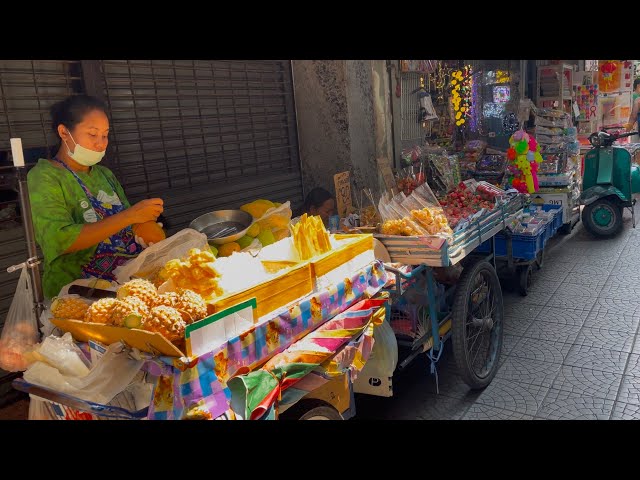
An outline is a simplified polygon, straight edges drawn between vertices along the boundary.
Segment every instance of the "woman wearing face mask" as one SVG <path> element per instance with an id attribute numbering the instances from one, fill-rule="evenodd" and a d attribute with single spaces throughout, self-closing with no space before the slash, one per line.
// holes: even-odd
<path id="1" fill-rule="evenodd" d="M 43 288 L 46 298 L 56 297 L 63 286 L 79 278 L 102 278 L 113 281 L 113 270 L 141 252 L 142 246 L 136 242 L 131 225 L 156 220 L 163 210 L 163 201 L 158 198 L 143 200 L 130 207 L 121 185 L 109 169 L 98 164 L 104 156 L 108 142 L 109 123 L 104 103 L 95 97 L 80 95 L 69 97 L 51 107 L 52 127 L 61 140 L 59 150 L 52 160 L 40 159 L 27 176 L 36 239 L 44 254 L 44 269 Z"/>

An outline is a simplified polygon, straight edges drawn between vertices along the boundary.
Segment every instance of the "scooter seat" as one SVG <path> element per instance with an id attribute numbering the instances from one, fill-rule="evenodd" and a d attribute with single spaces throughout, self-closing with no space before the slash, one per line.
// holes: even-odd
<path id="1" fill-rule="evenodd" d="M 612 185 L 613 169 L 613 155 L 601 155 L 599 159 L 598 172 L 596 183 L 599 185 Z"/>

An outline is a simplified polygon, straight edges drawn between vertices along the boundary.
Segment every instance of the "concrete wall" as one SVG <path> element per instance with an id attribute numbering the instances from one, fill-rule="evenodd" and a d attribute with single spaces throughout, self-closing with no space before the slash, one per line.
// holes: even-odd
<path id="1" fill-rule="evenodd" d="M 378 193 L 379 185 L 376 158 L 383 156 L 390 158 L 392 153 L 392 137 L 388 77 L 384 61 L 358 60 L 295 60 L 293 65 L 298 131 L 304 188 L 305 194 L 316 186 L 321 186 L 333 192 L 333 175 L 347 170 L 351 171 L 353 200 L 356 205 L 362 188 L 369 187 Z"/>

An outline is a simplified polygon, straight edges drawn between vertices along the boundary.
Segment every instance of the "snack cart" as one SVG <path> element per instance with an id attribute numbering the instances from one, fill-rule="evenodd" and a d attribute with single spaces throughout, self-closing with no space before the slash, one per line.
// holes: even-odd
<path id="1" fill-rule="evenodd" d="M 418 237 L 387 235 L 374 235 L 387 249 L 391 264 L 385 264 L 386 271 L 394 274 L 396 278 L 389 290 L 392 296 L 391 321 L 399 346 L 406 347 L 406 354 L 398 360 L 398 370 L 403 369 L 421 353 L 426 352 L 431 362 L 433 373 L 442 352 L 443 342 L 452 337 L 455 360 L 462 378 L 473 389 L 485 388 L 497 373 L 502 345 L 504 327 L 502 293 L 495 266 L 495 235 L 505 228 L 511 216 L 522 208 L 522 196 L 516 195 L 490 212 L 474 220 L 469 226 L 454 233 L 450 241 L 439 242 L 435 237 Z M 479 253 L 475 249 L 486 241 L 493 245 L 488 253 Z M 379 382 L 383 386 L 380 390 L 382 396 L 389 396 L 390 386 Z M 403 297 L 412 292 L 412 300 L 402 309 Z M 360 392 L 376 394 L 375 389 L 365 388 Z"/>
<path id="2" fill-rule="evenodd" d="M 331 241 L 322 252 L 313 252 L 309 259 L 286 262 L 277 256 L 282 252 L 289 254 L 294 239 L 288 237 L 261 249 L 259 258 L 249 251 L 219 260 L 219 279 L 236 272 L 226 284 L 239 287 L 209 301 L 206 316 L 189 324 L 182 338 L 163 335 L 142 329 L 68 318 L 51 318 L 55 326 L 73 335 L 73 339 L 46 337 L 35 359 L 46 359 L 31 364 L 22 378 L 14 381 L 14 387 L 35 397 L 44 418 L 73 419 L 271 419 L 279 418 L 346 419 L 354 414 L 352 384 L 372 351 L 374 329 L 384 322 L 388 296 L 380 293 L 388 278 L 381 262 L 375 260 L 372 235 L 329 235 L 319 229 L 315 232 Z M 192 244 L 206 248 L 207 236 L 190 229 L 186 229 L 144 251 L 126 271 L 125 279 L 154 269 L 153 262 L 177 268 L 174 257 L 189 256 L 183 261 L 185 273 L 203 266 L 195 261 L 210 258 Z M 106 298 L 120 300 L 122 291 L 140 287 L 140 280 L 135 278 L 109 289 L 90 288 L 84 299 L 91 305 Z M 270 270 L 263 281 L 244 284 L 260 273 L 256 270 L 252 277 L 249 265 L 268 265 Z M 71 379 L 67 372 L 70 362 L 79 365 L 79 357 L 86 365 L 84 374 Z M 68 298 L 71 285 L 58 298 Z M 50 366 L 59 366 L 59 372 Z"/>

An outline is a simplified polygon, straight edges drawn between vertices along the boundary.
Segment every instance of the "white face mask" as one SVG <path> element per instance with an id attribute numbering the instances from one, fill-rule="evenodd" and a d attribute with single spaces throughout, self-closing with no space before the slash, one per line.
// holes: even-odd
<path id="1" fill-rule="evenodd" d="M 106 151 L 97 152 L 86 148 L 78 144 L 72 136 L 68 130 L 69 135 L 76 145 L 73 154 L 70 150 L 65 140 L 65 145 L 67 146 L 68 154 L 74 161 L 81 165 L 90 167 L 100 162 L 105 155 Z"/>

